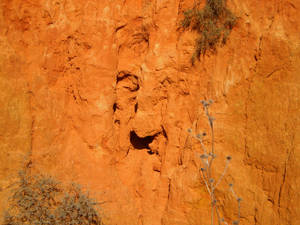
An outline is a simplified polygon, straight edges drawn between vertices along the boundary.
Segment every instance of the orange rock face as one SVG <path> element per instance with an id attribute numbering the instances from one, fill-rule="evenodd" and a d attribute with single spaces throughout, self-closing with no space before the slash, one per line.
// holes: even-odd
<path id="1" fill-rule="evenodd" d="M 230 154 L 233 159 L 230 168 L 217 192 L 222 206 L 222 213 L 229 222 L 237 215 L 235 202 L 227 189 L 227 183 L 234 182 L 237 192 L 243 199 L 241 210 L 241 225 L 300 225 L 300 128 L 299 124 L 300 84 L 300 20 L 298 15 L 300 1 L 282 0 L 230 0 L 227 5 L 238 17 L 238 24 L 233 30 L 226 45 L 218 49 L 217 54 L 208 54 L 193 66 L 189 63 L 194 47 L 195 33 L 180 28 L 183 11 L 194 4 L 191 0 L 156 1 L 152 0 L 45 0 L 1 0 L 0 5 L 0 208 L 1 215 L 7 205 L 8 193 L 17 178 L 17 171 L 26 168 L 36 172 L 53 175 L 64 181 L 75 181 L 80 183 L 100 201 L 105 224 L 127 225 L 183 225 L 210 224 L 209 196 L 199 174 L 201 162 L 198 156 L 201 152 L 200 147 L 185 131 L 190 127 L 196 132 L 206 131 L 210 134 L 200 99 L 215 99 L 211 111 L 215 119 L 216 151 L 217 157 L 213 172 L 216 176 L 221 174 L 225 165 L 223 158 Z"/>

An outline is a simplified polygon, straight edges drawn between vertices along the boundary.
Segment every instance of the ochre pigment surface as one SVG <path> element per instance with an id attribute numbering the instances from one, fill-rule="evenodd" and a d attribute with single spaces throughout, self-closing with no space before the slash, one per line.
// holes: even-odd
<path id="1" fill-rule="evenodd" d="M 237 193 L 243 198 L 241 209 L 241 225 L 300 225 L 300 219 L 300 64 L 300 0 L 228 0 L 228 8 L 238 17 L 237 24 L 232 31 L 225 46 L 219 48 L 216 54 L 208 53 L 192 67 L 190 60 L 194 50 L 195 33 L 180 27 L 184 11 L 194 5 L 191 0 L 0 0 L 0 217 L 5 210 L 10 191 L 17 179 L 17 172 L 24 169 L 54 176 L 63 181 L 81 183 L 101 204 L 102 214 L 106 225 L 210 225 L 210 207 L 209 196 L 199 174 L 200 164 L 200 145 L 186 133 L 189 127 L 196 132 L 206 131 L 210 137 L 209 129 L 200 100 L 212 99 L 216 102 L 210 107 L 215 120 L 216 151 L 217 157 L 213 172 L 218 176 L 223 172 L 225 155 L 233 156 L 230 168 L 216 194 L 222 205 L 221 210 L 228 222 L 237 216 L 236 204 L 226 185 L 233 181 Z"/>

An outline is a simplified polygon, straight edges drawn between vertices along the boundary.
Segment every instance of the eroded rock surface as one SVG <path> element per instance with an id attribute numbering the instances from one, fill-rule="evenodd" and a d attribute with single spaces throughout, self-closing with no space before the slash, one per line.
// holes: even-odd
<path id="1" fill-rule="evenodd" d="M 106 224 L 170 225 L 199 224 L 209 224 L 210 215 L 208 194 L 198 172 L 200 167 L 199 146 L 185 131 L 191 127 L 197 132 L 206 131 L 210 134 L 200 101 L 204 99 L 214 99 L 215 103 L 211 109 L 216 121 L 215 127 L 217 160 L 214 172 L 219 175 L 223 170 L 223 159 L 227 154 L 233 157 L 231 167 L 218 192 L 226 220 L 236 216 L 236 205 L 225 184 L 233 181 L 237 191 L 243 199 L 241 224 L 248 225 L 300 224 L 299 192 L 300 184 L 300 130 L 299 126 L 300 60 L 299 16 L 300 2 L 288 0 L 246 0 L 242 1 L 228 0 L 228 6 L 238 17 L 238 24 L 233 30 L 226 45 L 218 49 L 217 54 L 208 54 L 193 66 L 189 63 L 194 47 L 195 33 L 179 29 L 183 11 L 194 5 L 192 0 L 171 0 L 165 1 L 143 0 L 45 0 L 1 0 L 0 5 L 0 212 L 5 210 L 9 191 L 17 177 L 17 171 L 24 168 L 53 175 L 64 181 L 72 180 L 81 183 L 100 201 Z"/>

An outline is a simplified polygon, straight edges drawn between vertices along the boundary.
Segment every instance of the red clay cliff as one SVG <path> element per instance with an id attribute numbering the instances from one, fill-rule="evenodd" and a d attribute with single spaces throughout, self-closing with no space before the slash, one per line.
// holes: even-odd
<path id="1" fill-rule="evenodd" d="M 236 191 L 243 199 L 241 211 L 241 225 L 300 225 L 300 128 L 299 124 L 300 86 L 300 21 L 299 16 L 300 0 L 228 0 L 228 8 L 238 17 L 237 24 L 232 31 L 225 46 L 219 48 L 216 54 L 207 54 L 192 67 L 190 60 L 194 50 L 195 32 L 179 28 L 183 12 L 194 5 L 192 0 L 45 0 L 1 0 L 0 8 L 0 217 L 6 207 L 10 190 L 17 178 L 17 171 L 24 169 L 55 176 L 62 181 L 77 181 L 100 201 L 105 225 L 209 225 L 210 211 L 209 197 L 199 174 L 200 162 L 200 147 L 188 134 L 187 129 L 192 128 L 197 132 L 210 132 L 200 100 L 211 99 L 215 101 L 210 110 L 216 119 L 215 125 L 217 164 L 214 168 L 215 175 L 221 174 L 224 166 L 223 157 L 232 155 L 232 163 L 217 194 L 223 206 L 222 211 L 228 221 L 236 215 L 236 204 L 227 190 L 227 183 L 234 182 Z"/>

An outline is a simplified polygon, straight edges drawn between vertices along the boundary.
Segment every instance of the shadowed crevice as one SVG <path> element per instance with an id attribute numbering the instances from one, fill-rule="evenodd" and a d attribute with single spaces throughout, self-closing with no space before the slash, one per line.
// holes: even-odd
<path id="1" fill-rule="evenodd" d="M 122 87 L 127 89 L 131 92 L 135 92 L 139 90 L 140 88 L 139 80 L 138 76 L 137 76 L 126 71 L 122 71 L 120 72 L 119 72 L 116 78 L 116 84 L 121 86 Z M 123 83 L 124 82 L 126 83 Z M 121 84 L 122 83 L 124 84 Z"/>
<path id="2" fill-rule="evenodd" d="M 132 145 L 135 149 L 146 149 L 150 150 L 149 144 L 151 144 L 154 139 L 156 135 L 143 137 L 144 138 L 139 137 L 134 131 L 131 131 L 130 134 L 130 141 Z"/>
<path id="3" fill-rule="evenodd" d="M 116 111 L 118 108 L 117 103 L 114 103 L 113 106 L 113 112 L 117 112 Z"/>
<path id="4" fill-rule="evenodd" d="M 166 140 L 167 142 L 168 140 L 168 136 L 163 126 L 162 127 L 162 133 Z"/>

